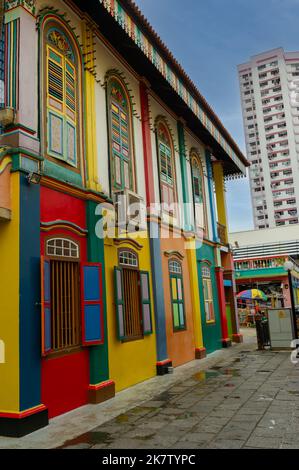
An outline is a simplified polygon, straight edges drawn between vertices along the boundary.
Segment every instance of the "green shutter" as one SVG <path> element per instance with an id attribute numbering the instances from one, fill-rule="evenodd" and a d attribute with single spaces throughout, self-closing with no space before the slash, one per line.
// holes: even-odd
<path id="1" fill-rule="evenodd" d="M 150 289 L 149 274 L 147 271 L 140 271 L 140 290 L 142 309 L 142 313 L 143 323 L 142 321 L 143 329 L 143 334 L 146 335 L 152 334 L 153 330 L 152 329 L 151 304 L 150 293 Z"/>
<path id="2" fill-rule="evenodd" d="M 118 339 L 122 340 L 126 338 L 125 333 L 125 320 L 124 322 L 125 314 L 124 294 L 123 289 L 123 273 L 122 268 L 114 267 L 114 277 L 115 295 L 116 317 L 117 321 Z"/>
<path id="3" fill-rule="evenodd" d="M 173 320 L 174 330 L 186 329 L 185 314 L 184 300 L 183 281 L 182 276 L 178 274 L 170 274 L 171 299 L 172 305 Z M 173 284 L 175 284 L 175 292 L 173 289 Z"/>

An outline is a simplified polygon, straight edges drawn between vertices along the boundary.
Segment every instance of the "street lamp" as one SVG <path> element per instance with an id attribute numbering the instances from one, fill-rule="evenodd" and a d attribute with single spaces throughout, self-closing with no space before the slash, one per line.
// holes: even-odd
<path id="1" fill-rule="evenodd" d="M 290 260 L 289 260 L 284 263 L 284 268 L 288 273 L 289 288 L 290 290 L 291 304 L 293 321 L 294 329 L 295 339 L 298 339 L 297 325 L 296 314 L 294 296 L 293 287 L 292 276 L 291 272 L 294 267 L 294 263 Z"/>

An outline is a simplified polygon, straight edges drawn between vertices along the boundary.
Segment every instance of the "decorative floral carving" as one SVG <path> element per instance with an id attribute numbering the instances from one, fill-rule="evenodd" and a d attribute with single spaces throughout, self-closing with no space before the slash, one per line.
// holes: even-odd
<path id="1" fill-rule="evenodd" d="M 169 137 L 167 132 L 163 124 L 160 123 L 158 127 L 158 137 L 160 141 L 169 145 Z"/>
<path id="2" fill-rule="evenodd" d="M 111 95 L 116 102 L 118 102 L 121 107 L 126 108 L 127 104 L 122 92 L 118 86 L 116 85 L 118 84 L 113 83 L 111 90 Z"/>
<path id="3" fill-rule="evenodd" d="M 35 12 L 35 8 L 36 0 L 5 0 L 5 10 L 7 11 L 19 6 L 21 6 L 23 7 L 31 13 L 34 14 Z"/>
<path id="4" fill-rule="evenodd" d="M 74 56 L 73 51 L 69 42 L 64 34 L 56 29 L 50 29 L 49 33 L 48 34 L 48 41 L 55 45 L 59 51 L 63 54 L 70 60 L 74 62 Z"/>

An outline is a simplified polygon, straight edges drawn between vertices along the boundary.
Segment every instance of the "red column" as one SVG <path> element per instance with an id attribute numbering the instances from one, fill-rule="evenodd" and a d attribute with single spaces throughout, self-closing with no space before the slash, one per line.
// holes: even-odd
<path id="1" fill-rule="evenodd" d="M 151 135 L 150 124 L 150 116 L 149 109 L 148 92 L 148 88 L 147 84 L 141 80 L 140 85 L 141 114 L 142 120 L 143 150 L 144 157 L 145 175 L 146 199 L 147 207 L 149 207 L 151 203 L 155 203 L 154 183 L 152 157 Z"/>
<path id="2" fill-rule="evenodd" d="M 221 324 L 222 332 L 222 343 L 223 347 L 227 347 L 231 346 L 231 340 L 228 335 L 228 331 L 226 314 L 225 293 L 224 286 L 223 273 L 224 269 L 221 267 L 216 267 L 215 270 L 217 286 L 220 311 Z"/>

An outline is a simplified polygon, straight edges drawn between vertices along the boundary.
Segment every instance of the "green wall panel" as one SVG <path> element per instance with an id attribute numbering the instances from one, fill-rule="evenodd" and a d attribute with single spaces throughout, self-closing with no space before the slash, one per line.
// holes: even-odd
<path id="1" fill-rule="evenodd" d="M 197 256 L 198 277 L 201 308 L 202 327 L 204 346 L 209 353 L 222 348 L 222 340 L 221 325 L 218 295 L 215 272 L 215 266 L 214 247 L 203 243 L 202 245 L 197 246 L 196 252 Z M 214 306 L 215 318 L 215 323 L 211 324 L 206 323 L 205 313 L 204 308 L 203 285 L 201 272 L 202 260 L 205 260 L 211 262 L 211 281 L 212 285 Z"/>

